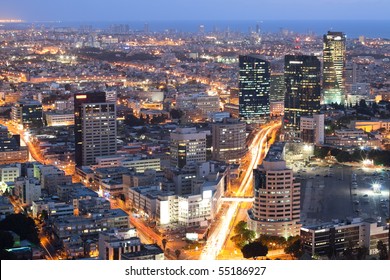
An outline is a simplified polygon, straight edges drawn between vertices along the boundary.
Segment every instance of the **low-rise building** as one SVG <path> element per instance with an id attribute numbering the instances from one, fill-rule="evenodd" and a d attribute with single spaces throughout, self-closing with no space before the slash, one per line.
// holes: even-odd
<path id="1" fill-rule="evenodd" d="M 21 165 L 18 163 L 14 164 L 10 164 L 0 165 L 0 184 L 2 183 L 13 182 L 16 178 L 20 177 L 21 173 Z"/>
<path id="2" fill-rule="evenodd" d="M 220 104 L 219 96 L 215 95 L 216 96 L 212 96 L 205 94 L 193 94 L 191 95 L 181 95 L 177 97 L 176 102 L 176 108 L 185 111 L 190 111 L 195 110 L 199 112 L 198 118 L 206 119 L 211 112 L 220 112 Z"/>
<path id="3" fill-rule="evenodd" d="M 127 228 L 128 229 L 113 229 L 99 234 L 99 259 L 104 260 L 164 260 L 164 255 L 163 250 L 155 244 L 142 244 L 140 240 L 137 236 L 136 230 Z"/>
<path id="4" fill-rule="evenodd" d="M 28 151 L 27 147 L 20 147 L 20 135 L 8 136 L 8 129 L 2 125 L 1 131 L 0 140 L 0 164 L 3 164 L 19 162 L 24 162 L 28 160 Z"/>
<path id="5" fill-rule="evenodd" d="M 57 195 L 61 201 L 69 202 L 73 202 L 75 209 L 79 208 L 78 207 L 78 201 L 86 199 L 90 199 L 96 197 L 98 197 L 98 193 L 90 189 L 79 183 L 64 183 L 66 184 L 61 184 L 56 186 L 57 192 L 56 190 Z"/>
<path id="6" fill-rule="evenodd" d="M 99 241 L 98 245 L 99 251 L 99 259 L 106 260 L 119 260 L 122 253 L 136 251 L 140 249 L 141 243 L 134 228 L 124 228 L 122 229 L 111 229 L 105 232 L 99 233 Z"/>
<path id="7" fill-rule="evenodd" d="M 82 237 L 88 238 L 97 237 L 99 233 L 107 230 L 113 228 L 127 228 L 130 226 L 129 222 L 129 218 L 127 213 L 120 209 L 111 209 L 105 211 L 101 213 L 92 213 L 86 216 L 81 216 L 61 217 L 54 220 L 52 227 L 53 233 L 55 238 L 61 241 L 74 235 L 79 235 Z"/>
<path id="8" fill-rule="evenodd" d="M 319 144 L 323 144 L 325 140 L 324 136 L 325 132 L 324 119 L 324 115 L 322 114 L 315 114 L 312 116 L 301 116 L 300 121 L 300 137 L 302 141 L 302 142 L 307 143 L 319 145 Z"/>
<path id="9" fill-rule="evenodd" d="M 369 147 L 376 148 L 381 146 L 381 142 L 380 140 L 376 138 L 360 137 L 347 137 L 331 136 L 327 136 L 325 139 L 326 144 L 341 147 Z"/>
<path id="10" fill-rule="evenodd" d="M 41 187 L 40 182 L 38 179 L 34 178 L 28 178 L 18 177 L 15 182 L 14 195 L 17 196 L 21 204 L 32 205 L 32 202 L 39 199 L 41 195 Z"/>
<path id="11" fill-rule="evenodd" d="M 363 221 L 359 218 L 345 221 L 335 221 L 318 225 L 306 226 L 301 228 L 300 234 L 302 241 L 303 247 L 309 254 L 313 255 L 333 257 L 340 255 L 345 249 L 350 248 L 355 249 L 363 246 L 369 249 L 369 254 L 374 254 L 378 253 L 376 246 L 378 241 L 383 241 L 386 245 L 388 242 L 388 226 L 379 226 L 376 221 Z"/>
<path id="12" fill-rule="evenodd" d="M 364 130 L 365 132 L 369 132 L 374 131 L 379 129 L 383 129 L 388 132 L 390 131 L 390 120 L 375 120 L 363 121 L 359 120 L 357 121 L 353 121 L 351 122 L 351 126 L 352 128 Z"/>
<path id="13" fill-rule="evenodd" d="M 118 166 L 120 167 L 112 167 L 98 168 L 94 170 L 94 178 L 93 182 L 94 186 L 98 189 L 102 196 L 109 197 L 113 196 L 117 196 L 123 194 L 123 183 L 122 176 L 125 174 L 130 174 L 131 172 L 129 168 Z"/>
<path id="14" fill-rule="evenodd" d="M 160 158 L 155 158 L 147 155 L 139 154 L 134 155 L 126 154 L 116 154 L 118 155 L 106 156 L 96 157 L 97 168 L 114 167 L 124 167 L 130 169 L 134 169 L 138 173 L 143 173 L 147 169 L 153 169 L 157 171 L 161 170 Z"/>
<path id="15" fill-rule="evenodd" d="M 128 252 L 126 253 L 122 253 L 121 258 L 123 260 L 164 260 L 164 251 L 156 244 L 142 244 L 139 251 Z"/>
<path id="16" fill-rule="evenodd" d="M 343 129 L 339 130 L 335 130 L 335 135 L 341 137 L 362 137 L 366 136 L 366 132 L 365 134 L 364 130 L 358 129 Z"/>
<path id="17" fill-rule="evenodd" d="M 14 213 L 14 207 L 11 203 L 7 197 L 1 196 L 0 197 L 0 220 L 4 219 L 7 216 Z"/>
<path id="18" fill-rule="evenodd" d="M 74 208 L 73 204 L 69 204 L 59 200 L 58 198 L 41 198 L 43 199 L 36 200 L 32 202 L 32 213 L 34 218 L 38 218 L 42 211 L 46 211 L 49 218 L 53 219 L 54 218 L 64 216 L 73 216 L 74 212 Z"/>
<path id="19" fill-rule="evenodd" d="M 45 113 L 45 118 L 47 126 L 69 126 L 74 125 L 74 113 L 72 112 L 49 112 Z"/>
<path id="20" fill-rule="evenodd" d="M 78 207 L 78 211 L 79 215 L 86 215 L 89 213 L 103 213 L 111 209 L 110 201 L 104 198 L 100 197 L 90 197 L 92 198 L 79 200 L 77 205 Z"/>

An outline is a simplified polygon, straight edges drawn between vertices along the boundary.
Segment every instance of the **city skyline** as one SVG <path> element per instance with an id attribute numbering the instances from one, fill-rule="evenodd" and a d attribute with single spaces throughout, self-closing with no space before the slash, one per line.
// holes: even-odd
<path id="1" fill-rule="evenodd" d="M 301 0 L 292 2 L 287 0 L 265 1 L 246 0 L 238 2 L 230 0 L 196 1 L 187 1 L 167 0 L 154 3 L 139 1 L 126 1 L 122 0 L 104 1 L 78 1 L 72 0 L 60 3 L 46 0 L 40 1 L 29 1 L 23 0 L 15 2 L 6 0 L 1 4 L 0 19 L 16 18 L 28 21 L 90 21 L 103 20 L 108 21 L 141 20 L 147 21 L 154 20 L 280 20 L 367 20 L 388 20 L 387 11 L 390 7 L 390 2 L 383 0 L 370 1 L 366 0 L 350 0 L 346 1 L 326 0 L 313 1 Z M 338 9 L 333 9 L 336 4 Z M 267 11 L 266 15 L 261 11 Z M 376 8 L 381 5 L 381 9 Z"/>
<path id="2" fill-rule="evenodd" d="M 365 20 L 374 15 L 379 19 L 388 6 L 382 1 L 352 0 L 289 1 L 285 0 L 199 1 L 95 1 L 20 1 L 16 4 L 4 0 L 0 10 L 0 234 L 5 243 L 0 250 L 1 259 L 189 260 L 297 259 L 336 260 L 388 259 L 390 247 L 390 56 L 389 20 Z M 230 275 L 245 275 L 242 269 L 223 272 Z"/>

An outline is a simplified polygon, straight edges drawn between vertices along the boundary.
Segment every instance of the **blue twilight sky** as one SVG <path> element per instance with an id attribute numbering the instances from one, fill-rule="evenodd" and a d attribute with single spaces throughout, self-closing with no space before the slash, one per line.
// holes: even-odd
<path id="1" fill-rule="evenodd" d="M 75 21 L 113 21 L 154 20 L 282 20 L 339 19 L 355 20 L 359 19 L 370 20 L 383 20 L 390 19 L 390 0 L 0 0 L 0 18 L 16 18 L 31 21 L 47 21 L 52 20 Z"/>

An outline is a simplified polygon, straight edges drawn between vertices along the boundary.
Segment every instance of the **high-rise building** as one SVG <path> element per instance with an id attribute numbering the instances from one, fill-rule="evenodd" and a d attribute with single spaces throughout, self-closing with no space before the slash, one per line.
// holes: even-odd
<path id="1" fill-rule="evenodd" d="M 285 87 L 284 73 L 273 73 L 271 74 L 270 87 L 270 102 L 283 101 L 284 101 L 285 95 L 286 85 Z"/>
<path id="2" fill-rule="evenodd" d="M 246 124 L 238 119 L 230 118 L 226 118 L 221 122 L 216 122 L 212 124 L 212 136 L 213 158 L 214 160 L 223 161 L 230 163 L 239 162 L 245 154 L 246 150 Z"/>
<path id="3" fill-rule="evenodd" d="M 198 132 L 194 126 L 190 128 L 178 128 L 170 134 L 171 142 L 170 141 L 171 164 L 172 167 L 177 167 L 182 168 L 189 163 L 196 162 L 202 163 L 206 161 L 206 132 Z"/>
<path id="4" fill-rule="evenodd" d="M 95 158 L 99 156 L 105 156 L 115 154 L 117 150 L 116 136 L 117 132 L 116 117 L 116 104 L 111 102 L 106 102 L 106 94 L 103 92 L 90 92 L 88 93 L 78 93 L 74 95 L 75 121 L 75 161 L 77 166 L 87 166 L 95 163 Z"/>
<path id="5" fill-rule="evenodd" d="M 284 124 L 285 128 L 289 128 L 295 131 L 299 131 L 300 119 L 301 116 L 310 116 L 320 111 L 321 88 L 320 87 L 320 61 L 315 56 L 299 55 L 285 55 L 285 73 L 284 73 L 286 89 L 285 100 Z"/>
<path id="6" fill-rule="evenodd" d="M 346 39 L 345 35 L 341 32 L 329 32 L 324 36 L 323 47 L 323 99 L 324 97 L 323 103 L 328 104 L 333 103 L 344 104 L 345 96 L 345 69 L 346 59 L 345 55 L 346 49 Z"/>
<path id="7" fill-rule="evenodd" d="M 239 112 L 240 118 L 247 120 L 249 122 L 258 121 L 262 118 L 265 118 L 269 116 L 270 104 L 269 96 L 270 90 L 270 63 L 257 55 L 243 55 L 239 57 Z"/>
<path id="8" fill-rule="evenodd" d="M 272 145 L 266 157 L 261 165 L 253 171 L 254 196 L 255 200 L 253 206 L 248 212 L 248 224 L 250 229 L 255 231 L 257 235 L 273 235 L 285 237 L 294 236 L 299 234 L 301 225 L 300 222 L 300 183 L 296 182 L 292 170 L 286 167 L 286 163 L 283 158 L 284 150 L 284 143 L 280 142 Z"/>
<path id="9" fill-rule="evenodd" d="M 11 113 L 12 121 L 16 124 L 21 125 L 26 128 L 33 127 L 43 127 L 43 122 L 42 105 L 40 102 L 33 100 L 21 100 L 12 106 Z"/>

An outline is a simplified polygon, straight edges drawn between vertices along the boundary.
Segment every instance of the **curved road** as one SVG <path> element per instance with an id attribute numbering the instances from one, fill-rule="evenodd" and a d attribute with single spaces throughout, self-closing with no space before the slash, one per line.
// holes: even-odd
<path id="1" fill-rule="evenodd" d="M 270 140 L 274 140 L 276 131 L 280 128 L 281 124 L 277 123 L 275 124 L 270 124 L 266 126 L 255 136 L 249 149 L 251 157 L 250 163 L 244 173 L 244 175 L 239 188 L 236 194 L 238 196 L 244 196 L 246 192 L 252 188 L 252 171 L 262 160 L 265 156 L 268 149 L 268 144 L 267 140 L 270 135 L 274 136 Z M 215 260 L 220 252 L 230 231 L 234 224 L 233 221 L 241 203 L 239 202 L 233 202 L 229 207 L 225 215 L 225 217 L 218 221 L 218 223 L 208 237 L 207 242 L 199 259 L 206 260 Z"/>

